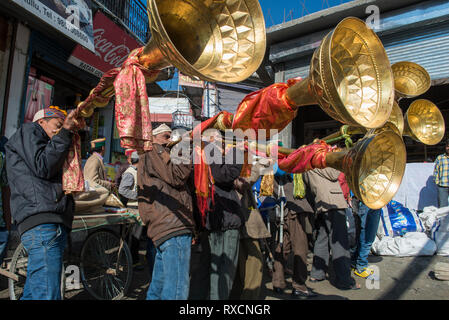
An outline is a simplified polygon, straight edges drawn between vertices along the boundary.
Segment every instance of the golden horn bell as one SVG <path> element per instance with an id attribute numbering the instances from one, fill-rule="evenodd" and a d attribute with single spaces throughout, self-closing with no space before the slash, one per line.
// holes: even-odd
<path id="1" fill-rule="evenodd" d="M 349 187 L 354 192 L 355 196 L 371 209 L 379 209 L 383 207 L 391 201 L 398 190 L 405 172 L 406 162 L 406 147 L 400 135 L 392 130 L 384 129 L 381 130 L 374 129 L 356 143 L 352 148 L 339 152 L 334 152 L 327 154 L 326 159 L 327 165 L 345 173 Z"/>
<path id="2" fill-rule="evenodd" d="M 148 14 L 152 37 L 139 58 L 141 64 L 150 69 L 161 69 L 172 65 L 179 69 L 182 73 L 208 81 L 233 82 L 243 81 L 253 74 L 259 67 L 265 55 L 266 47 L 266 39 L 265 24 L 262 11 L 259 2 L 255 0 L 148 0 Z"/>
<path id="3" fill-rule="evenodd" d="M 411 62 L 405 61 L 404 61 L 393 64 L 391 67 L 393 71 L 394 79 L 394 83 L 396 94 L 396 99 L 398 100 L 402 98 L 411 98 L 416 97 L 423 94 L 428 91 L 431 85 L 431 80 L 430 76 L 427 71 L 423 67 L 418 64 Z"/>
<path id="4" fill-rule="evenodd" d="M 437 106 L 430 101 L 425 99 L 418 99 L 411 104 L 404 118 L 404 135 L 408 136 L 417 141 L 429 145 L 436 145 L 443 139 L 445 132 L 445 123 L 441 112 Z"/>
<path id="5" fill-rule="evenodd" d="M 445 123 L 441 112 L 438 107 L 428 100 L 420 99 L 413 102 L 410 106 L 405 116 L 403 114 L 401 109 L 397 103 L 395 102 L 389 119 L 383 127 L 377 128 L 377 133 L 378 132 L 386 127 L 391 130 L 396 131 L 396 129 L 399 135 L 408 136 L 418 142 L 428 145 L 433 145 L 437 144 L 443 139 L 445 131 Z M 353 135 L 356 134 L 364 134 L 368 131 L 366 128 L 354 126 L 342 126 L 339 131 L 321 139 L 326 141 L 342 137 L 345 134 Z M 387 125 L 389 124 L 395 125 L 393 128 Z"/>
<path id="6" fill-rule="evenodd" d="M 345 19 L 338 24 L 335 29 L 326 36 L 318 49 L 314 52 L 310 67 L 310 77 L 290 87 L 287 91 L 287 98 L 292 106 L 303 106 L 317 104 L 331 117 L 343 123 L 369 128 L 376 128 L 381 126 L 389 119 L 394 99 L 394 84 L 392 70 L 385 50 L 379 38 L 362 20 L 350 17 Z"/>

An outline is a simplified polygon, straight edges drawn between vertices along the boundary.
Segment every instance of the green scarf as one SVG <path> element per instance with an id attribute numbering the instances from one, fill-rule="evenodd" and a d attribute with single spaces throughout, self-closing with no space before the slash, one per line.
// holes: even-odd
<path id="1" fill-rule="evenodd" d="M 293 194 L 294 198 L 298 198 L 301 199 L 305 197 L 306 193 L 305 186 L 302 178 L 302 174 L 300 173 L 296 173 L 298 174 L 293 174 L 294 186 Z"/>

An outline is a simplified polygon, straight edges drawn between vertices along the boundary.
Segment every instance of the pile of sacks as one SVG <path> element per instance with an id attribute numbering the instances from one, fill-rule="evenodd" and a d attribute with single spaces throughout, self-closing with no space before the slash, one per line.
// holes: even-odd
<path id="1" fill-rule="evenodd" d="M 112 193 L 105 188 L 100 186 L 93 187 L 89 185 L 88 181 L 85 181 L 85 191 L 77 194 L 74 198 L 75 202 L 75 215 L 82 215 L 95 214 L 107 212 L 108 213 L 117 213 L 126 211 L 125 207 L 121 201 Z"/>
<path id="2" fill-rule="evenodd" d="M 439 209 L 432 206 L 424 208 L 423 212 L 419 214 L 415 211 L 406 208 L 396 201 L 391 201 L 387 206 L 383 208 L 376 239 L 372 247 L 373 254 L 379 255 L 405 257 L 406 256 L 430 256 L 436 254 L 445 256 L 449 256 L 449 207 Z"/>

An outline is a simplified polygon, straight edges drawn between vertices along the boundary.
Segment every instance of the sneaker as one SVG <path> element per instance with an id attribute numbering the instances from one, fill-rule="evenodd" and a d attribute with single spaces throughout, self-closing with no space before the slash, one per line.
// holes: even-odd
<path id="1" fill-rule="evenodd" d="M 358 269 L 354 270 L 354 274 L 362 278 L 367 278 L 375 272 L 371 269 L 367 268 L 363 268 L 361 271 L 357 270 Z"/>

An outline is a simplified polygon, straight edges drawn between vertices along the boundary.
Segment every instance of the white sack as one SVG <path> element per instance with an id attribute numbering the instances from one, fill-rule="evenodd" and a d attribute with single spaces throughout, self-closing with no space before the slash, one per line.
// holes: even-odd
<path id="1" fill-rule="evenodd" d="M 372 246 L 372 250 L 374 254 L 384 256 L 395 256 L 399 257 L 414 256 L 430 256 L 434 255 L 437 249 L 436 243 L 424 233 L 420 232 L 409 232 L 402 236 L 394 237 L 385 236 L 381 239 L 376 239 Z"/>

